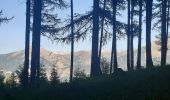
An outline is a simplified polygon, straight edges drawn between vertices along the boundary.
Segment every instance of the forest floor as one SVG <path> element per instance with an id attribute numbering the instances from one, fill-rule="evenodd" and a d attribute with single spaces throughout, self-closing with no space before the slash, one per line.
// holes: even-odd
<path id="1" fill-rule="evenodd" d="M 45 86 L 38 89 L 32 89 L 24 90 L 20 88 L 15 88 L 7 89 L 5 88 L 0 90 L 0 100 L 170 100 L 170 66 L 166 66 L 168 67 L 158 67 L 151 69 L 145 69 L 123 73 L 119 75 L 106 76 L 102 76 L 91 78 L 90 78 L 83 80 L 77 80 L 70 84 L 69 83 L 65 83 L 61 84 L 56 87 L 47 87 Z"/>

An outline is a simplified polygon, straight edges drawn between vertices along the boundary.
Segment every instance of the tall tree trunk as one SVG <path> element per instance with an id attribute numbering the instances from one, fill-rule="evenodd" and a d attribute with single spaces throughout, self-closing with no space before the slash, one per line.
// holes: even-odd
<path id="1" fill-rule="evenodd" d="M 100 38 L 99 51 L 99 63 L 101 63 L 101 58 L 102 50 L 103 38 L 104 24 L 105 17 L 103 13 L 102 15 L 101 24 L 101 34 Z M 103 10 L 105 10 L 106 4 L 106 0 L 104 0 Z M 100 67 L 101 67 L 101 66 L 100 65 Z"/>
<path id="2" fill-rule="evenodd" d="M 152 14 L 152 10 L 153 0 L 146 0 L 146 67 L 148 68 L 152 68 L 153 66 L 152 56 L 151 47 L 151 26 Z"/>
<path id="3" fill-rule="evenodd" d="M 99 35 L 99 0 L 93 0 L 93 26 L 92 41 L 92 48 L 91 63 L 91 76 L 96 76 L 101 74 L 101 70 L 99 64 L 98 49 Z"/>
<path id="4" fill-rule="evenodd" d="M 112 47 L 111 58 L 111 62 L 110 67 L 111 65 L 110 69 L 111 68 L 114 66 L 114 72 L 116 72 L 118 66 L 117 63 L 117 51 L 116 38 L 116 14 L 117 0 L 113 0 L 112 2 L 113 12 L 113 16 L 112 20 L 113 24 L 113 34 Z M 111 69 L 111 72 L 110 73 L 113 71 Z"/>
<path id="5" fill-rule="evenodd" d="M 166 30 L 167 38 L 167 42 L 168 44 L 168 39 L 169 27 L 169 22 L 170 10 L 170 1 L 167 1 L 167 9 L 168 7 L 167 14 L 167 21 L 166 19 L 167 26 Z"/>
<path id="6" fill-rule="evenodd" d="M 40 43 L 41 27 L 41 16 L 42 4 L 42 0 L 34 0 L 34 6 L 33 13 L 34 11 L 33 20 L 33 29 L 32 44 L 32 54 L 31 59 L 32 57 L 31 62 L 31 70 L 30 83 L 31 87 L 34 87 L 38 84 L 36 84 L 39 79 L 39 75 L 40 63 Z"/>
<path id="7" fill-rule="evenodd" d="M 130 47 L 131 47 L 130 50 L 131 54 L 130 52 L 131 56 L 131 70 L 135 69 L 134 68 L 134 54 L 133 41 L 134 33 L 133 35 L 134 31 L 134 25 L 133 21 L 134 11 L 134 0 L 132 0 L 131 3 L 131 31 L 130 44 L 131 44 Z"/>
<path id="8" fill-rule="evenodd" d="M 168 43 L 169 35 L 168 37 L 169 31 L 169 22 L 170 10 L 170 1 L 167 1 L 168 12 L 167 13 L 167 22 L 166 20 L 167 24 L 167 32 L 166 30 L 167 38 L 167 45 L 169 44 Z M 167 47 L 167 51 L 168 49 L 168 45 Z"/>
<path id="9" fill-rule="evenodd" d="M 73 17 L 73 0 L 71 0 L 71 60 L 70 73 L 70 82 L 72 82 L 73 78 L 73 66 L 74 52 L 74 30 Z"/>
<path id="10" fill-rule="evenodd" d="M 131 0 L 128 0 L 128 21 L 127 34 L 127 69 L 129 72 L 130 68 L 130 64 L 131 66 L 130 61 L 130 33 L 131 35 L 130 26 L 130 8 Z"/>
<path id="11" fill-rule="evenodd" d="M 30 0 L 27 0 L 26 5 L 26 27 L 25 42 L 25 54 L 24 69 L 24 73 L 23 71 L 24 77 L 24 83 L 23 84 L 24 88 L 27 88 L 29 83 L 29 72 L 28 74 L 29 66 L 29 51 L 30 37 L 30 4 L 31 4 Z"/>
<path id="12" fill-rule="evenodd" d="M 162 22 L 162 26 L 161 31 L 162 31 L 161 36 L 161 66 L 165 66 L 166 65 L 166 61 L 167 47 L 167 40 L 166 27 L 167 23 L 166 25 L 166 14 L 167 0 L 162 0 L 162 18 L 161 16 L 162 20 L 161 18 Z"/>
<path id="13" fill-rule="evenodd" d="M 142 27 L 142 0 L 140 0 L 139 3 L 139 28 L 138 41 L 138 48 L 137 61 L 137 69 L 141 69 L 141 41 Z"/>

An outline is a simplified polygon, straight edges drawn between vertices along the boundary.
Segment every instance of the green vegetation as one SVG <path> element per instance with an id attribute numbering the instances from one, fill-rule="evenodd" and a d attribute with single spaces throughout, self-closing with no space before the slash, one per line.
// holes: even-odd
<path id="1" fill-rule="evenodd" d="M 151 69 L 143 69 L 119 74 L 110 76 L 100 76 L 91 78 L 87 78 L 83 80 L 74 80 L 71 84 L 69 83 L 61 83 L 58 85 L 54 87 L 51 86 L 47 88 L 46 86 L 36 89 L 32 89 L 24 90 L 20 88 L 8 88 L 4 87 L 4 88 L 0 90 L 0 100 L 170 100 L 170 66 L 166 66 L 168 67 L 158 67 Z"/>

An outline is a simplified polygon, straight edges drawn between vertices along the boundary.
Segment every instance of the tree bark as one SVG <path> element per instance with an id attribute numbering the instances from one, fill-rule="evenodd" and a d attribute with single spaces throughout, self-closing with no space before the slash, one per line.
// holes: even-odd
<path id="1" fill-rule="evenodd" d="M 70 73 L 70 82 L 72 82 L 73 78 L 73 67 L 74 53 L 74 30 L 73 17 L 73 0 L 71 0 L 71 60 Z"/>
<path id="2" fill-rule="evenodd" d="M 151 47 L 151 26 L 152 14 L 152 10 L 153 0 L 146 0 L 146 67 L 148 68 L 152 68 L 153 66 L 152 55 L 152 53 L 151 50 L 152 52 Z"/>
<path id="3" fill-rule="evenodd" d="M 31 71 L 30 82 L 31 87 L 35 87 L 38 83 L 39 78 L 40 62 L 40 43 L 41 27 L 41 16 L 42 4 L 42 0 L 34 0 L 34 6 L 33 13 L 34 11 L 33 20 L 33 29 L 32 44 L 32 54 L 31 59 L 32 57 L 31 62 Z"/>
<path id="4" fill-rule="evenodd" d="M 129 69 L 133 70 L 134 68 L 134 54 L 133 41 L 134 33 L 133 35 L 134 31 L 133 19 L 134 13 L 134 0 L 132 0 L 131 3 L 131 31 L 130 44 L 131 49 L 130 50 L 131 54 L 130 52 L 131 56 L 131 68 Z"/>
<path id="5" fill-rule="evenodd" d="M 28 74 L 29 66 L 29 53 L 30 39 L 30 4 L 31 4 L 30 0 L 27 0 L 26 5 L 26 26 L 25 41 L 25 54 L 24 69 L 24 73 L 23 71 L 24 77 L 24 83 L 23 84 L 24 88 L 27 88 L 29 83 L 29 72 Z"/>
<path id="6" fill-rule="evenodd" d="M 130 26 L 130 5 L 131 1 L 130 3 L 131 0 L 128 0 L 128 21 L 127 34 L 127 69 L 129 72 L 130 68 L 130 64 L 131 66 L 130 61 L 130 33 L 131 35 Z"/>
<path id="7" fill-rule="evenodd" d="M 105 17 L 103 13 L 102 15 L 101 24 L 101 34 L 100 39 L 99 52 L 99 63 L 101 63 L 101 58 L 102 50 L 103 38 L 104 24 Z M 104 9 L 105 11 L 106 4 L 106 0 L 104 0 L 103 10 Z M 101 67 L 101 66 L 100 65 L 100 67 Z"/>
<path id="8" fill-rule="evenodd" d="M 167 4 L 167 0 L 162 0 L 162 17 L 161 18 L 162 22 L 162 26 L 161 31 L 162 31 L 161 36 L 161 66 L 165 66 L 166 65 L 166 61 L 167 49 L 167 41 L 166 26 L 166 12 Z"/>
<path id="9" fill-rule="evenodd" d="M 97 76 L 101 74 L 101 70 L 99 64 L 98 48 L 99 36 L 99 0 L 93 0 L 93 26 L 92 41 L 92 48 L 91 63 L 91 77 L 93 76 Z"/>
<path id="10" fill-rule="evenodd" d="M 142 0 L 140 0 L 139 3 L 139 28 L 138 41 L 138 48 L 137 61 L 137 69 L 141 69 L 141 41 L 142 27 Z"/>
<path id="11" fill-rule="evenodd" d="M 118 66 L 117 63 L 117 50 L 116 37 L 116 12 L 117 8 L 116 10 L 117 4 L 117 0 L 113 0 L 115 1 L 112 1 L 113 13 L 113 20 L 112 18 L 113 26 L 113 36 L 112 40 L 113 38 L 112 42 L 112 46 L 111 59 L 111 65 L 110 63 L 111 67 L 110 68 L 114 67 L 114 72 L 116 72 Z M 111 69 L 111 71 L 110 74 L 112 71 Z"/>

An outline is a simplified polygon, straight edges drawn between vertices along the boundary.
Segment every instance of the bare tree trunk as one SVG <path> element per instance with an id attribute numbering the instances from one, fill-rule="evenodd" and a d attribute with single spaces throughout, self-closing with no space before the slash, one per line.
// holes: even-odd
<path id="1" fill-rule="evenodd" d="M 73 0 L 71 0 L 71 36 L 72 34 L 71 39 L 71 60 L 70 73 L 70 82 L 72 82 L 73 78 L 73 67 L 74 53 L 74 30 L 73 17 Z"/>
<path id="2" fill-rule="evenodd" d="M 91 76 L 96 76 L 101 74 L 101 70 L 99 64 L 98 48 L 99 36 L 99 0 L 93 0 L 93 26 L 92 41 L 92 48 L 91 63 Z"/>
<path id="3" fill-rule="evenodd" d="M 170 11 L 170 1 L 167 1 L 167 5 L 168 9 L 167 14 L 167 22 L 166 20 L 167 24 L 167 30 L 166 28 L 167 32 L 166 30 L 167 36 L 167 42 L 168 44 L 168 39 L 169 27 L 169 19 L 170 13 L 169 15 Z"/>
<path id="4" fill-rule="evenodd" d="M 35 87 L 37 84 L 38 79 L 39 81 L 39 77 L 40 61 L 40 43 L 41 27 L 41 16 L 42 4 L 42 0 L 34 0 L 34 8 L 33 12 L 34 10 L 33 21 L 33 34 L 32 39 L 33 37 L 32 42 L 32 55 L 31 59 L 32 57 L 31 62 L 31 70 L 30 83 L 31 87 Z"/>
<path id="5" fill-rule="evenodd" d="M 134 50 L 133 45 L 133 40 L 134 34 L 133 36 L 134 31 L 133 18 L 134 14 L 133 16 L 134 12 L 134 1 L 132 0 L 131 3 L 131 36 L 130 40 L 131 38 L 130 42 L 131 46 L 130 44 L 131 49 L 130 50 L 131 54 L 130 52 L 131 56 L 131 70 L 135 69 L 134 68 L 134 52 L 133 48 Z"/>
<path id="6" fill-rule="evenodd" d="M 99 63 L 101 63 L 101 56 L 102 50 L 103 38 L 104 24 L 105 17 L 102 13 L 101 26 L 101 34 L 100 39 L 99 52 Z M 105 11 L 106 4 L 106 0 L 104 0 L 103 10 L 104 9 Z M 101 67 L 101 66 L 100 65 L 100 67 Z"/>
<path id="7" fill-rule="evenodd" d="M 131 35 L 130 26 L 130 5 L 131 1 L 130 3 L 131 0 L 128 0 L 128 21 L 127 34 L 127 69 L 129 72 L 130 68 L 130 64 L 131 66 L 130 61 L 130 33 Z"/>
<path id="8" fill-rule="evenodd" d="M 26 27 L 25 42 L 25 54 L 24 69 L 24 73 L 23 71 L 24 75 L 24 83 L 23 84 L 24 88 L 28 88 L 29 80 L 29 72 L 28 74 L 29 66 L 29 52 L 30 38 L 30 4 L 31 4 L 30 0 L 27 0 L 26 5 Z"/>
<path id="9" fill-rule="evenodd" d="M 137 61 L 137 69 L 141 69 L 141 41 L 142 27 L 142 0 L 140 0 L 139 3 L 139 28 L 138 41 L 138 48 Z"/>
<path id="10" fill-rule="evenodd" d="M 152 55 L 152 53 L 151 50 L 152 52 L 151 47 L 151 26 L 152 14 L 152 10 L 153 0 L 146 0 L 146 67 L 148 68 L 152 68 L 153 66 Z"/>
<path id="11" fill-rule="evenodd" d="M 170 10 L 170 1 L 167 1 L 168 12 L 167 13 L 167 33 L 166 31 L 167 37 L 167 44 L 168 46 L 169 33 L 169 22 Z M 167 45 L 167 51 L 169 49 Z"/>
<path id="12" fill-rule="evenodd" d="M 167 41 L 166 26 L 166 14 L 167 0 L 162 0 L 162 18 L 161 16 L 162 20 L 161 18 L 162 22 L 162 26 L 161 30 L 162 28 L 161 32 L 162 30 L 161 39 L 161 66 L 165 66 L 166 65 L 166 61 L 167 47 Z"/>
<path id="13" fill-rule="evenodd" d="M 111 62 L 110 66 L 112 66 L 110 68 L 114 67 L 114 72 L 116 72 L 118 66 L 117 63 L 117 50 L 116 46 L 117 48 L 116 41 L 116 14 L 117 0 L 113 0 L 115 1 L 112 1 L 113 13 L 113 20 L 112 18 L 113 26 L 113 34 L 112 47 L 111 58 Z M 110 74 L 112 71 L 111 69 L 111 71 Z"/>

